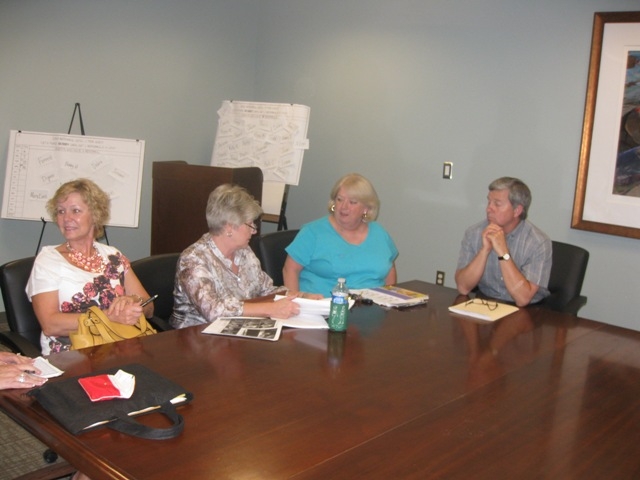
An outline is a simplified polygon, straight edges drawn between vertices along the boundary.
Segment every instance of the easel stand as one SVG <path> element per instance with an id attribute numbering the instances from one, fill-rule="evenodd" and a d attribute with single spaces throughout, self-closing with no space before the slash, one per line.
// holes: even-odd
<path id="1" fill-rule="evenodd" d="M 47 223 L 43 216 L 42 218 L 41 216 L 42 226 L 41 233 L 39 239 L 35 253 L 36 257 L 38 253 L 39 252 L 43 236 L 45 228 L 46 228 L 46 223 Z"/>
<path id="2" fill-rule="evenodd" d="M 277 223 L 277 231 L 288 230 L 286 215 L 286 212 L 289 190 L 290 185 L 286 184 L 284 188 L 283 193 L 279 214 L 278 215 L 265 213 L 262 217 L 262 221 L 270 223 Z"/>
<path id="3" fill-rule="evenodd" d="M 68 135 L 69 133 L 70 135 L 73 124 L 75 117 L 76 111 L 78 112 L 78 116 L 80 125 L 81 133 L 83 135 L 85 135 L 85 133 L 83 121 L 81 111 L 80 103 L 75 103 L 75 105 L 72 116 L 68 131 Z"/>
<path id="4" fill-rule="evenodd" d="M 277 231 L 284 230 L 288 230 L 288 227 L 286 217 L 286 210 L 288 198 L 289 188 L 288 183 L 285 187 L 280 213 Z"/>

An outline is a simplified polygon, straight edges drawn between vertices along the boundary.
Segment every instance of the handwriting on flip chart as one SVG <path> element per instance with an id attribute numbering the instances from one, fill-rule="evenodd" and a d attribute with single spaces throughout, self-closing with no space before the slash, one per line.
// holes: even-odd
<path id="1" fill-rule="evenodd" d="M 211 165 L 232 168 L 256 166 L 262 168 L 264 181 L 294 185 L 298 185 L 301 170 L 304 151 L 310 147 L 307 137 L 310 109 L 305 105 L 253 102 L 224 101 L 218 112 L 219 122 L 212 157 Z"/>
<path id="2" fill-rule="evenodd" d="M 109 225 L 136 228 L 138 224 L 145 142 L 141 140 L 121 139 L 11 130 L 10 133 L 2 208 L 2 218 L 28 220 L 49 219 L 46 210 L 46 202 L 61 184 L 77 178 L 88 178 L 94 181 L 111 197 L 111 218 Z"/>

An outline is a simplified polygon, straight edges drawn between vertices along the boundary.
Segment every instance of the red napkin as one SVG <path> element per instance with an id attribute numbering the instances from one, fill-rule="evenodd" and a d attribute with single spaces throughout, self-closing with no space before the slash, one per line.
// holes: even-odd
<path id="1" fill-rule="evenodd" d="M 86 377 L 78 379 L 78 381 L 89 397 L 93 402 L 107 400 L 120 397 L 121 395 L 120 390 L 113 384 L 109 375 L 105 374 L 91 377 Z"/>
<path id="2" fill-rule="evenodd" d="M 107 400 L 117 398 L 130 398 L 134 391 L 135 387 L 135 376 L 120 370 L 114 375 L 103 374 L 77 379 L 81 386 L 93 402 Z"/>

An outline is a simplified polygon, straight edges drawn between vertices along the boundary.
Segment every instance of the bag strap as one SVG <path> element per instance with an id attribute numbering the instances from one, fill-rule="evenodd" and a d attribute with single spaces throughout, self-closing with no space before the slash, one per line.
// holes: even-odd
<path id="1" fill-rule="evenodd" d="M 158 333 L 152 329 L 146 321 L 146 319 L 143 314 L 135 325 L 124 325 L 122 326 L 130 330 L 132 336 L 122 335 L 122 333 L 110 327 L 112 324 L 104 312 L 97 307 L 91 307 L 88 312 L 89 317 L 90 319 L 92 315 L 97 317 L 99 321 L 92 322 L 91 327 L 95 327 L 103 338 L 112 338 L 117 341 L 135 337 L 143 334 Z"/>
<path id="2" fill-rule="evenodd" d="M 107 424 L 109 427 L 122 433 L 145 439 L 160 440 L 171 439 L 181 434 L 184 428 L 184 420 L 182 416 L 178 414 L 174 405 L 170 402 L 165 402 L 156 412 L 162 413 L 174 423 L 171 427 L 163 428 L 150 427 L 139 422 L 133 417 L 128 416 L 118 417 L 113 421 Z"/>
<path id="3" fill-rule="evenodd" d="M 140 330 L 142 334 L 146 334 L 147 335 L 157 333 L 157 331 L 153 328 L 144 315 L 145 314 L 142 314 L 139 320 L 137 325 Z"/>
<path id="4" fill-rule="evenodd" d="M 98 332 L 99 336 L 105 339 L 112 339 L 115 341 L 125 339 L 115 331 L 108 327 L 108 326 L 100 317 L 97 322 L 93 322 L 90 326 L 90 328 L 95 328 Z"/>

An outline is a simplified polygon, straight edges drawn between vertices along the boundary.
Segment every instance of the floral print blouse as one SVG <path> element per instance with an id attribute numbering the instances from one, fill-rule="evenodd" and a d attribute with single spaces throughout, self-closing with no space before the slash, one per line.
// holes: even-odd
<path id="1" fill-rule="evenodd" d="M 92 306 L 98 306 L 102 310 L 106 310 L 117 296 L 125 295 L 124 281 L 125 275 L 130 267 L 130 262 L 121 252 L 114 247 L 99 243 L 93 244 L 103 258 L 104 270 L 98 273 L 89 272 L 75 266 L 67 261 L 55 246 L 45 246 L 36 258 L 32 272 L 27 285 L 26 291 L 29 298 L 40 293 L 58 291 L 60 311 L 66 313 L 84 313 Z M 41 346 L 43 355 L 71 349 L 69 337 L 48 336 L 41 334 Z"/>

